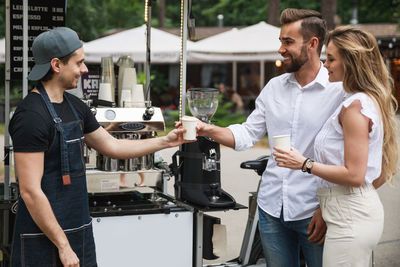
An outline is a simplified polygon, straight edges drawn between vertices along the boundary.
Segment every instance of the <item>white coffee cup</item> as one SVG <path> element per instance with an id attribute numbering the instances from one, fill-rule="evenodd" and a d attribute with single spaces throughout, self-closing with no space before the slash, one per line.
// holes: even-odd
<path id="1" fill-rule="evenodd" d="M 131 97 L 132 99 L 132 106 L 135 107 L 145 107 L 144 96 L 144 92 L 143 85 L 141 84 L 136 84 L 132 89 Z"/>
<path id="2" fill-rule="evenodd" d="M 131 99 L 131 95 L 132 91 L 130 90 L 123 89 L 122 91 L 121 89 L 120 100 L 120 107 L 131 107 L 132 103 Z"/>
<path id="3" fill-rule="evenodd" d="M 99 100 L 103 100 L 112 102 L 113 101 L 112 94 L 112 90 L 111 83 L 100 83 L 99 87 L 98 98 Z"/>
<path id="4" fill-rule="evenodd" d="M 182 125 L 186 130 L 186 131 L 183 135 L 184 140 L 195 140 L 196 138 L 196 126 L 198 122 L 198 119 L 191 117 L 186 117 L 186 116 L 182 118 Z"/>
<path id="5" fill-rule="evenodd" d="M 290 151 L 291 143 L 290 135 L 279 135 L 277 136 L 273 136 L 273 146 L 286 151 Z"/>

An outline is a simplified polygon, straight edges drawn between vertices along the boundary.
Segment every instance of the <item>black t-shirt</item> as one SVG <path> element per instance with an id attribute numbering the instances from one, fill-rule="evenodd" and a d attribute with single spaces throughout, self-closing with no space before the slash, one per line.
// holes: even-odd
<path id="1" fill-rule="evenodd" d="M 55 136 L 55 124 L 42 98 L 38 93 L 30 92 L 23 101 L 17 108 L 10 122 L 9 129 L 13 144 L 13 148 L 15 152 L 42 152 L 47 151 L 52 143 Z M 68 94 L 68 98 L 75 109 L 79 117 L 83 122 L 84 130 L 84 134 L 92 132 L 100 126 L 87 105 L 74 95 Z M 76 120 L 76 119 L 66 99 L 61 103 L 53 103 L 56 112 L 63 122 L 68 122 Z"/>

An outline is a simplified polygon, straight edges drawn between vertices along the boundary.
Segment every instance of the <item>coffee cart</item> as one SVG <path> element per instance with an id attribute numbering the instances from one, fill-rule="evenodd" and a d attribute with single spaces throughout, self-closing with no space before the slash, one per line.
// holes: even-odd
<path id="1" fill-rule="evenodd" d="M 219 145 L 213 141 L 205 139 L 194 143 L 206 143 L 206 147 L 195 145 L 181 146 L 173 159 L 174 163 L 170 166 L 154 163 L 154 154 L 122 161 L 109 158 L 93 151 L 87 154 L 87 178 L 90 212 L 93 219 L 93 229 L 99 266 L 143 266 L 202 267 L 204 254 L 212 255 L 211 235 L 207 235 L 214 223 L 219 223 L 217 218 L 204 214 L 215 211 L 246 208 L 236 202 L 229 194 L 222 190 L 220 182 L 220 160 Z M 142 107 L 133 107 L 93 106 L 91 102 L 86 103 L 92 107 L 98 122 L 117 138 L 134 139 L 154 138 L 158 132 L 164 131 L 164 119 L 160 108 L 150 106 L 150 17 L 147 17 L 147 60 L 145 68 L 147 78 L 145 87 L 146 105 Z M 7 254 L 10 248 L 13 219 L 13 212 L 12 208 L 18 194 L 16 185 L 6 184 L 4 190 L 6 198 L 0 204 L 2 211 L 2 254 Z M 182 22 L 181 28 L 180 119 L 184 116 L 186 101 L 186 43 L 188 32 L 192 32 L 194 25 L 188 31 L 188 11 L 191 0 L 181 0 Z M 146 175 L 146 187 L 119 188 L 120 175 L 125 174 L 128 178 L 135 176 L 140 172 Z M 175 175 L 175 195 L 168 195 L 167 184 L 171 175 Z M 195 191 L 207 201 L 199 202 L 191 196 Z M 11 146 L 5 145 L 6 162 L 9 162 Z M 146 1 L 147 14 L 151 13 L 151 1 Z M 187 190 L 189 184 L 196 184 L 197 190 Z M 242 266 L 237 262 L 219 266 Z M 188 166 L 198 166 L 189 173 Z M 203 175 L 207 176 L 207 182 L 202 182 Z M 207 115 L 209 120 L 214 112 Z M 210 108 L 216 110 L 216 106 L 203 108 Z M 9 262 L 4 261 L 2 267 Z M 204 90 L 199 90 L 200 96 Z"/>

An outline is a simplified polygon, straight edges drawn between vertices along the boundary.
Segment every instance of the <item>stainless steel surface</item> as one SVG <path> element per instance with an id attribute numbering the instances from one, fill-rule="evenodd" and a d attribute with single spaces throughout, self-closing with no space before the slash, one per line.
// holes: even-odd
<path id="1" fill-rule="evenodd" d="M 144 177 L 144 186 L 160 188 L 163 183 L 163 179 L 162 175 L 163 171 L 154 167 L 154 153 L 135 158 L 123 159 L 114 159 L 96 152 L 92 153 L 90 161 L 87 165 L 87 170 L 88 192 L 112 192 L 130 190 L 137 185 L 141 185 Z M 118 139 L 122 139 L 135 140 L 153 138 L 156 136 L 156 131 L 164 131 L 164 121 L 162 113 L 159 108 L 154 108 L 155 113 L 150 120 L 144 120 L 143 116 L 145 108 L 105 108 L 96 108 L 96 118 L 101 125 L 112 135 Z M 124 177 L 121 175 L 125 176 L 126 186 L 120 188 L 120 180 Z M 145 176 L 139 176 L 139 173 L 144 173 Z"/>
<path id="2" fill-rule="evenodd" d="M 103 156 L 102 167 L 101 165 L 102 169 L 100 170 L 109 171 L 118 171 L 119 169 L 119 160 L 108 157 Z"/>
<path id="3" fill-rule="evenodd" d="M 122 123 L 143 123 L 145 126 L 145 128 L 134 132 L 153 132 L 164 131 L 165 129 L 164 119 L 160 108 L 154 107 L 154 114 L 150 120 L 144 120 L 142 115 L 146 113 L 145 112 L 146 108 L 97 108 L 96 118 L 98 122 L 110 132 L 132 132 L 132 131 L 122 129 L 121 126 Z"/>
<path id="4" fill-rule="evenodd" d="M 154 169 L 137 171 L 128 172 L 120 171 L 112 171 L 106 172 L 95 168 L 91 168 L 87 170 L 87 187 L 89 193 L 96 193 L 100 192 L 104 193 L 111 192 L 116 192 L 129 191 L 135 189 L 135 190 L 154 191 L 154 187 L 158 186 L 163 180 L 163 170 Z M 125 177 L 127 188 L 120 188 L 120 175 L 125 173 L 126 179 Z M 139 176 L 139 172 L 144 174 L 144 186 L 138 186 L 141 181 L 141 177 Z"/>
<path id="5" fill-rule="evenodd" d="M 139 157 L 126 159 L 114 159 L 103 155 L 97 152 L 96 159 L 96 168 L 103 171 L 126 171 L 124 172 L 135 171 L 148 170 L 154 168 L 154 153 L 153 153 Z M 137 140 L 142 139 L 153 138 L 153 133 L 146 133 L 124 132 L 113 132 L 111 133 L 115 138 L 122 139 Z"/>

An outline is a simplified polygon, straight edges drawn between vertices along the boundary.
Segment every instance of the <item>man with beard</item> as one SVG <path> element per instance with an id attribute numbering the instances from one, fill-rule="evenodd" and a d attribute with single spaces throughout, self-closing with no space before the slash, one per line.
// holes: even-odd
<path id="1" fill-rule="evenodd" d="M 288 73 L 281 75 L 270 80 L 261 92 L 256 101 L 256 108 L 250 115 L 245 123 L 224 128 L 199 122 L 197 128 L 199 136 L 207 136 L 222 144 L 238 150 L 243 150 L 251 147 L 267 133 L 269 137 L 291 134 L 291 146 L 296 147 L 307 157 L 314 158 L 314 138 L 325 122 L 343 100 L 345 96 L 340 83 L 329 83 L 327 70 L 320 61 L 320 55 L 326 32 L 326 23 L 318 12 L 310 10 L 286 9 L 282 12 L 280 20 L 282 25 L 280 36 L 281 46 L 278 51 L 283 56 L 283 63 Z M 306 172 L 278 167 L 275 160 L 271 158 L 263 174 L 258 196 L 259 228 L 265 256 L 268 267 L 283 266 L 288 267 L 299 266 L 299 252 L 301 248 L 308 267 L 322 266 L 322 246 L 324 239 L 326 227 L 321 215 L 316 194 L 317 186 L 316 177 Z M 269 138 L 270 148 L 274 147 L 273 139 Z"/>

